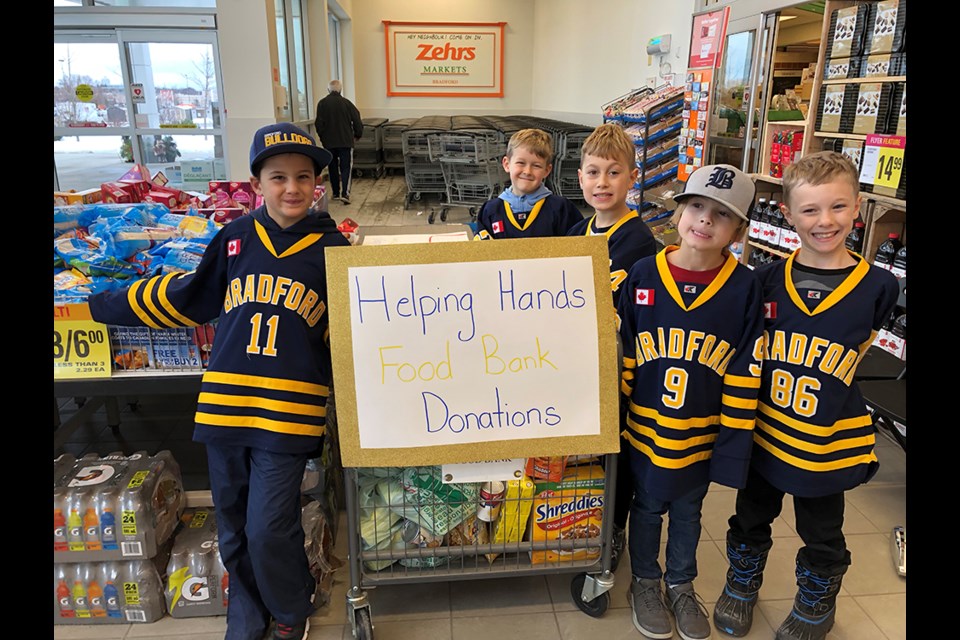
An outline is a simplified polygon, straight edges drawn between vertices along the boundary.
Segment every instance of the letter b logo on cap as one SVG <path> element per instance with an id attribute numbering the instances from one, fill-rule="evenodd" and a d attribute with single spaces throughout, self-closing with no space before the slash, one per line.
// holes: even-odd
<path id="1" fill-rule="evenodd" d="M 710 187 L 715 187 L 721 189 L 729 189 L 733 187 L 733 180 L 735 173 L 731 170 L 721 167 L 717 167 L 711 174 L 705 186 Z"/>

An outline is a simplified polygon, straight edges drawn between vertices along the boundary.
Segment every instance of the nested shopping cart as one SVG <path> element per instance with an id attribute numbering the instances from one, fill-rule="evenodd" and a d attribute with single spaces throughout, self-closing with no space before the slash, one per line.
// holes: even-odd
<path id="1" fill-rule="evenodd" d="M 374 178 L 378 178 L 384 175 L 385 171 L 383 152 L 383 126 L 389 121 L 384 118 L 362 118 L 363 133 L 360 139 L 355 144 L 353 154 L 353 172 L 355 177 L 362 177 L 365 171 L 369 171 Z"/>
<path id="2" fill-rule="evenodd" d="M 490 512 L 490 494 L 497 491 L 496 483 L 447 482 L 442 467 L 344 468 L 350 583 L 346 597 L 347 613 L 357 640 L 373 640 L 374 624 L 367 589 L 383 585 L 573 573 L 570 588 L 572 600 L 582 612 L 600 618 L 608 609 L 614 578 L 611 565 L 613 512 L 617 457 L 616 453 L 599 456 L 570 456 L 562 483 L 522 476 L 504 484 L 496 515 Z"/>
<path id="3" fill-rule="evenodd" d="M 451 125 L 451 116 L 430 115 L 420 118 L 402 131 L 402 143 L 405 179 L 407 184 L 407 193 L 404 208 L 408 208 L 412 201 L 419 201 L 423 195 L 430 193 L 437 194 L 442 202 L 446 195 L 446 188 L 440 163 L 429 156 L 428 137 L 448 132 Z M 431 217 L 435 214 L 431 211 Z"/>

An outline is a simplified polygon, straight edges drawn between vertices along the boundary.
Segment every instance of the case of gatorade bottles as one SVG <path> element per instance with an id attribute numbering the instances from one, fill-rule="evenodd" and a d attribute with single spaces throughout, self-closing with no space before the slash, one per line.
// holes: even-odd
<path id="1" fill-rule="evenodd" d="M 113 624 L 146 623 L 157 621 L 164 615 L 166 610 L 162 590 L 162 577 L 156 561 L 165 561 L 166 554 L 161 552 L 156 559 L 119 561 L 68 563 L 54 563 L 53 589 L 54 593 L 54 624 Z"/>
<path id="2" fill-rule="evenodd" d="M 55 459 L 54 502 L 54 562 L 96 562 L 153 558 L 173 533 L 185 505 L 180 467 L 169 451 L 161 451 L 153 457 L 142 451 L 127 456 L 114 452 L 101 458 L 98 454 L 87 454 L 78 460 L 66 453 Z"/>
<path id="3" fill-rule="evenodd" d="M 220 558 L 215 513 L 212 507 L 187 509 L 180 518 L 181 524 L 175 535 L 169 560 L 166 567 L 165 597 L 167 609 L 172 617 L 179 618 L 205 616 L 226 615 L 229 592 L 229 578 Z"/>

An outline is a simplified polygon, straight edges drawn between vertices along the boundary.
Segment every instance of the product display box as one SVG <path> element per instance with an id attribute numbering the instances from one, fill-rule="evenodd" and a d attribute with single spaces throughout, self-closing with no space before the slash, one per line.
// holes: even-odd
<path id="1" fill-rule="evenodd" d="M 179 618 L 221 615 L 226 615 L 228 596 L 228 575 L 220 560 L 219 554 L 215 511 L 211 508 L 189 508 L 180 517 L 180 525 L 175 534 L 169 560 L 166 566 L 164 590 L 166 607 L 172 617 Z"/>
<path id="2" fill-rule="evenodd" d="M 180 466 L 166 449 L 151 457 L 143 450 L 127 456 L 117 453 L 100 457 L 96 454 L 88 454 L 70 464 L 72 457 L 66 454 L 55 460 L 54 505 L 54 562 L 93 562 L 153 558 L 173 532 L 185 505 Z"/>
<path id="3" fill-rule="evenodd" d="M 95 204 L 102 201 L 103 194 L 101 188 L 92 188 L 84 190 L 78 191 L 73 190 L 65 191 L 54 191 L 54 206 L 60 206 L 76 204 Z"/>
<path id="4" fill-rule="evenodd" d="M 605 478 L 603 469 L 598 465 L 587 465 L 567 467 L 560 481 L 534 480 L 535 485 L 530 528 L 532 541 L 553 541 L 547 550 L 530 552 L 531 564 L 596 559 L 600 556 L 600 529 L 605 501 Z M 594 546 L 578 547 L 564 545 L 563 541 L 583 540 L 587 538 L 595 538 Z"/>
<path id="5" fill-rule="evenodd" d="M 108 333 L 115 370 L 143 370 L 147 369 L 192 371 L 201 369 L 203 365 L 203 356 L 201 347 L 197 342 L 197 334 L 195 328 L 172 328 L 156 330 L 143 327 L 108 326 Z"/>
<path id="6" fill-rule="evenodd" d="M 70 563 L 55 563 L 53 582 L 54 606 L 54 624 L 71 625 L 148 623 L 157 621 L 165 615 L 166 607 L 163 592 L 162 567 L 169 553 L 169 544 L 154 559 L 117 561 Z"/>

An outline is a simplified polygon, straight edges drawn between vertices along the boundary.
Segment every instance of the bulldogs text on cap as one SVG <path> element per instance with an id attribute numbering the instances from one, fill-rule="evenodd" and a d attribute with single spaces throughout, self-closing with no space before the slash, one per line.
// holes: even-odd
<path id="1" fill-rule="evenodd" d="M 318 176 L 322 169 L 330 163 L 332 156 L 329 151 L 318 146 L 310 135 L 298 127 L 290 123 L 282 122 L 260 128 L 254 135 L 250 150 L 250 165 L 251 173 L 255 172 L 254 168 L 268 158 L 282 153 L 297 153 L 308 156 L 314 161 Z"/>

